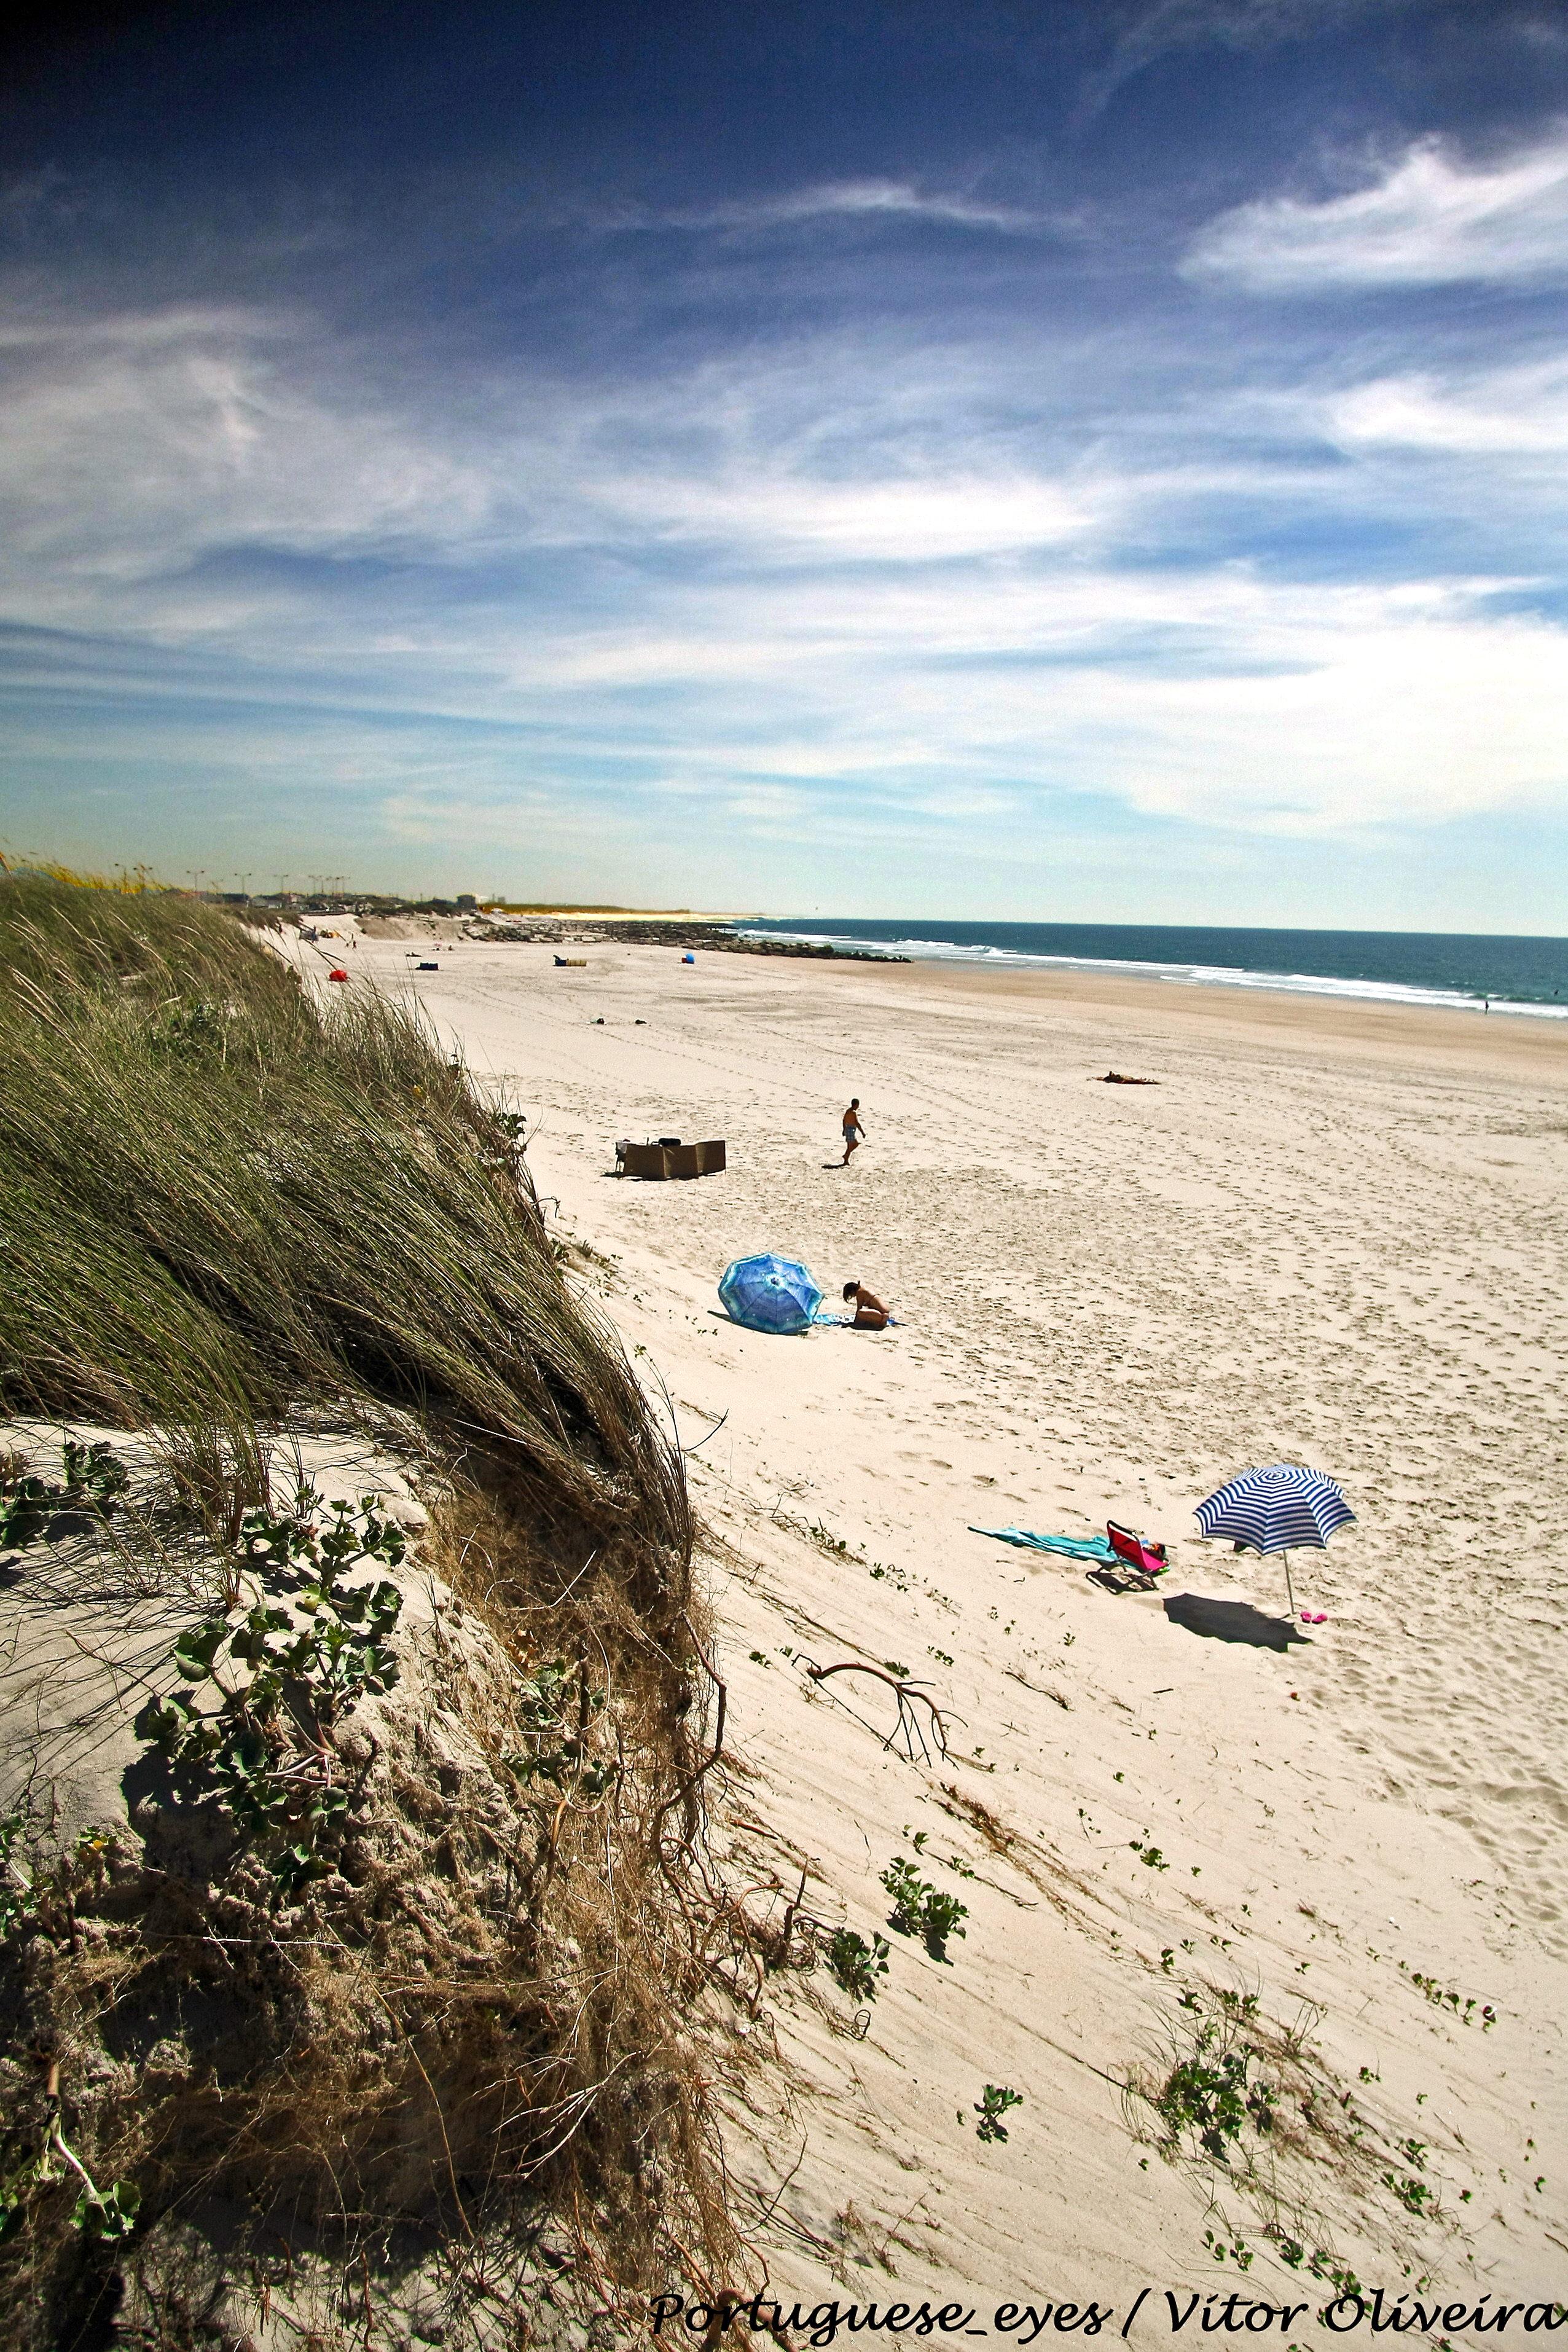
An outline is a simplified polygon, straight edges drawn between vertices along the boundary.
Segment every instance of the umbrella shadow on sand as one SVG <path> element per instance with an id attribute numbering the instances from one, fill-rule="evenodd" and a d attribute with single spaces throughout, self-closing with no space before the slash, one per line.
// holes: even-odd
<path id="1" fill-rule="evenodd" d="M 1273 1650 L 1279 1654 L 1310 1643 L 1288 1618 L 1265 1613 L 1247 1602 L 1215 1599 L 1186 1592 L 1168 1594 L 1163 1601 L 1167 1620 L 1201 1637 Z"/>

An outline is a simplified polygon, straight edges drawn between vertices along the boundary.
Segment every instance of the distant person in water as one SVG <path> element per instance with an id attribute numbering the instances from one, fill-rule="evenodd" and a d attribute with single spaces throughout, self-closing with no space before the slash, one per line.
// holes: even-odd
<path id="1" fill-rule="evenodd" d="M 845 1149 L 843 1165 L 847 1166 L 853 1152 L 864 1139 L 864 1131 L 860 1124 L 858 1097 L 854 1097 L 844 1114 L 842 1123 Z"/>
<path id="2" fill-rule="evenodd" d="M 874 1294 L 855 1280 L 844 1285 L 843 1296 L 845 1302 L 853 1304 L 855 1310 L 852 1328 L 872 1330 L 886 1328 L 890 1319 L 888 1308 Z"/>

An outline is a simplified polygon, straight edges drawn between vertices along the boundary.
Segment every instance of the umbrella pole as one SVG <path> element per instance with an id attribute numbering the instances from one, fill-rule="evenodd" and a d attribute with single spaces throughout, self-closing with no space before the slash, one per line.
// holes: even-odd
<path id="1" fill-rule="evenodd" d="M 1289 1562 L 1289 1552 L 1287 1549 L 1282 1555 L 1290 1615 L 1293 1622 L 1296 1612 Z"/>

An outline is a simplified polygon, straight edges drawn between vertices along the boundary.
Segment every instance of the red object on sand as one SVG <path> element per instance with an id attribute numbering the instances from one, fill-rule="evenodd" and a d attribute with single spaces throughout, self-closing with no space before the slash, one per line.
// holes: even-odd
<path id="1" fill-rule="evenodd" d="M 1152 1579 L 1166 1571 L 1169 1565 L 1163 1546 L 1147 1544 L 1133 1532 L 1113 1522 L 1108 1522 L 1107 1534 L 1110 1548 L 1117 1559 Z"/>
<path id="2" fill-rule="evenodd" d="M 328 975 L 330 982 L 347 982 L 349 976 L 345 969 L 340 968 L 333 968 Z"/>

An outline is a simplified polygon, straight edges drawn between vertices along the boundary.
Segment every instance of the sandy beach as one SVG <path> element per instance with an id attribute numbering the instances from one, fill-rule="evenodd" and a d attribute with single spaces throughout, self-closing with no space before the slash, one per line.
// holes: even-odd
<path id="1" fill-rule="evenodd" d="M 461 944 L 405 983 L 476 1071 L 529 1115 L 533 1179 L 649 1384 L 667 1387 L 708 1528 L 730 1702 L 728 1833 L 763 1903 L 769 1882 L 868 1936 L 887 1924 L 879 1872 L 904 1854 L 970 1909 L 945 1964 L 903 1937 L 860 2041 L 823 1975 L 767 1995 L 756 2024 L 783 2062 L 738 2095 L 732 2166 L 746 2218 L 790 2288 L 887 2293 L 888 2276 L 969 2296 L 1094 2294 L 1123 2309 L 1141 2286 L 1240 2283 L 1210 2242 L 1243 2247 L 1252 2294 L 1301 2290 L 1291 2242 L 1394 2290 L 1425 2273 L 1472 2294 L 1561 2295 L 1568 2270 L 1561 2178 L 1568 2140 L 1561 2023 L 1568 2001 L 1561 1539 L 1563 1180 L 1568 1171 L 1568 1040 L 1555 1025 L 1059 975 L 827 966 L 595 945 L 584 969 L 556 969 L 547 949 Z M 1199 2012 L 1246 2000 L 1312 2058 L 1306 2126 L 1263 2189 L 1224 2165 L 1161 2161 L 1130 2079 L 1159 2084 Z M 1198 1539 L 1192 1507 L 1231 1472 L 1283 1457 L 1340 1479 L 1358 1524 L 1294 1564 L 1298 1598 L 1328 1622 L 1287 1625 L 1280 1569 Z M 803 1255 L 831 1300 L 853 1276 L 892 1303 L 897 1329 L 768 1339 L 721 1320 L 714 1285 L 730 1257 L 765 1246 Z M 971 1523 L 1085 1536 L 1112 1516 L 1172 1547 L 1160 1592 L 1112 1594 L 1073 1562 L 987 1541 Z M 952 1717 L 948 1759 L 888 1748 L 893 1696 L 868 1677 L 814 1685 L 802 1667 L 855 1658 L 906 1668 Z M 616 1181 L 616 1137 L 725 1137 L 728 1172 L 694 1183 Z M 976 2142 L 974 2108 L 987 2083 L 1019 2090 L 1005 2144 Z M 403 986 L 407 947 L 362 941 L 354 975 Z M 868 1141 L 845 1171 L 835 1139 L 848 1097 L 858 1094 Z M 1109 1066 L 1158 1085 L 1095 1084 Z"/>

